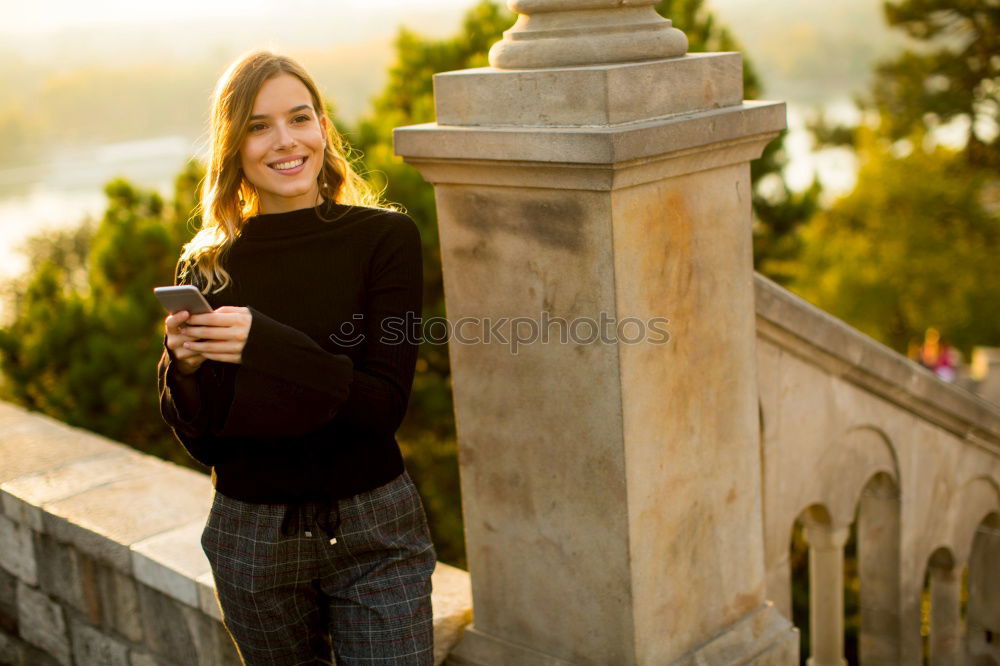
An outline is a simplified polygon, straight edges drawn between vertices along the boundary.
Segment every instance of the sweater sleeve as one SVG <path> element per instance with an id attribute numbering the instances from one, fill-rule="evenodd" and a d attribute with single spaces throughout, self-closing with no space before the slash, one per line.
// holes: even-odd
<path id="1" fill-rule="evenodd" d="M 422 246 L 419 230 L 413 220 L 404 214 L 393 215 L 393 232 L 384 236 L 371 263 L 363 324 L 364 328 L 364 352 L 355 370 L 350 393 L 336 414 L 334 422 L 384 437 L 392 437 L 405 417 L 413 382 L 420 341 L 420 319 L 422 312 L 423 288 Z"/>
<path id="2" fill-rule="evenodd" d="M 422 294 L 422 269 L 419 231 L 413 221 L 405 215 L 393 215 L 393 222 L 378 243 L 370 263 L 365 298 L 363 353 L 356 363 L 347 355 L 327 352 L 308 335 L 249 306 L 253 319 L 236 373 L 232 403 L 218 436 L 301 436 L 334 421 L 389 434 L 394 433 L 405 413 L 415 367 L 417 344 L 411 339 L 393 340 L 378 331 L 380 322 L 387 317 L 405 317 L 407 311 L 420 313 Z"/>
<path id="3" fill-rule="evenodd" d="M 293 437 L 309 433 L 329 422 L 347 395 L 351 384 L 353 363 L 349 356 L 327 352 L 306 334 L 269 316 L 252 306 L 248 306 L 252 316 L 251 325 L 242 353 L 242 362 L 235 367 L 231 405 L 214 434 L 223 437 Z"/>

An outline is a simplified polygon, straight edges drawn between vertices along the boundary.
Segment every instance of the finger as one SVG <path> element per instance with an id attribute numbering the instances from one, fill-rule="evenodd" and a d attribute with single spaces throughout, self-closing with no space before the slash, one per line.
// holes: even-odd
<path id="1" fill-rule="evenodd" d="M 204 353 L 202 354 L 206 359 L 237 364 L 241 363 L 241 358 L 239 354 L 225 353 Z"/>
<path id="2" fill-rule="evenodd" d="M 234 339 L 233 334 L 229 327 L 210 326 L 197 326 L 189 325 L 184 327 L 183 334 L 192 338 L 192 339 L 207 338 L 218 340 L 230 340 Z"/>
<path id="3" fill-rule="evenodd" d="M 175 331 L 179 329 L 179 325 L 188 319 L 190 315 L 187 310 L 180 310 L 167 316 L 165 322 L 166 328 L 175 330 Z"/>
<path id="4" fill-rule="evenodd" d="M 199 341 L 191 340 L 183 343 L 182 348 L 193 350 L 203 354 L 207 352 L 218 353 L 233 353 L 241 350 L 241 346 L 237 343 L 229 341 Z"/>
<path id="5" fill-rule="evenodd" d="M 241 317 L 241 313 L 237 312 L 220 312 L 216 311 L 211 313 L 192 314 L 189 319 L 189 323 L 193 325 L 222 326 L 231 326 L 240 323 Z"/>

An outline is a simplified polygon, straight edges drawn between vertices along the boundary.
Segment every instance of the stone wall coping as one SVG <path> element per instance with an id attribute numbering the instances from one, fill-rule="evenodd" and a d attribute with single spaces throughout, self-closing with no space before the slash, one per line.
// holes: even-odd
<path id="1" fill-rule="evenodd" d="M 945 428 L 959 437 L 996 455 L 1000 454 L 1000 406 L 952 383 L 942 380 L 929 370 L 796 295 L 759 273 L 755 273 L 755 292 L 758 335 L 770 340 L 784 349 L 897 405 L 928 421 Z"/>
<path id="2" fill-rule="evenodd" d="M 125 445 L 0 400 L 0 526 L 13 538 L 32 530 L 72 546 L 153 589 L 221 621 L 211 569 L 199 542 L 211 506 L 213 490 L 209 476 L 140 452 Z M 472 619 L 471 589 L 468 572 L 439 562 L 432 577 L 436 663 L 442 662 Z M 35 584 L 30 540 L 19 539 L 15 548 L 5 537 L 0 553 L 0 566 L 31 585 Z"/>

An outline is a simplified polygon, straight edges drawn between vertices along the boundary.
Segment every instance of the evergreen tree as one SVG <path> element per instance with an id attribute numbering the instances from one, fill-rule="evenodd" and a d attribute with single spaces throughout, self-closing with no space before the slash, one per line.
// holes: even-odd
<path id="1" fill-rule="evenodd" d="M 4 375 L 3 398 L 77 427 L 81 427 L 175 462 L 196 467 L 162 424 L 155 388 L 155 367 L 162 351 L 162 321 L 166 316 L 151 290 L 172 274 L 181 244 L 192 236 L 186 230 L 192 183 L 197 181 L 198 166 L 193 163 L 178 177 L 174 212 L 168 212 L 160 195 L 138 189 L 121 179 L 106 185 L 107 209 L 96 229 L 86 223 L 78 230 L 32 239 L 27 245 L 31 269 L 25 278 L 14 281 L 14 318 L 0 330 L 0 371 Z"/>
<path id="2" fill-rule="evenodd" d="M 958 118 L 966 120 L 964 158 L 971 167 L 1000 169 L 1000 146 L 998 140 L 1000 125 L 1000 5 L 994 0 L 898 0 L 885 2 L 884 7 L 887 22 L 918 41 L 918 47 L 907 50 L 896 59 L 878 66 L 869 104 L 880 112 L 886 135 L 893 139 L 924 135 L 927 131 Z"/>
<path id="3" fill-rule="evenodd" d="M 991 0 L 973 0 L 957 3 L 940 0 L 899 0 L 884 3 L 887 20 L 919 43 L 891 61 L 879 64 L 870 94 L 859 101 L 869 120 L 854 129 L 830 125 L 821 119 L 812 127 L 821 144 L 853 146 L 861 164 L 855 190 L 818 215 L 797 236 L 796 242 L 804 246 L 801 263 L 787 262 L 782 268 L 794 276 L 791 289 L 902 354 L 921 339 L 927 327 L 937 328 L 968 357 L 973 345 L 1000 344 L 1000 325 L 991 314 L 1000 279 L 990 257 L 997 253 L 1000 234 L 1000 180 L 997 176 L 997 129 L 1000 118 L 1000 54 L 997 47 L 998 5 Z M 965 146 L 957 152 L 935 144 L 933 130 L 957 118 L 965 118 Z"/>

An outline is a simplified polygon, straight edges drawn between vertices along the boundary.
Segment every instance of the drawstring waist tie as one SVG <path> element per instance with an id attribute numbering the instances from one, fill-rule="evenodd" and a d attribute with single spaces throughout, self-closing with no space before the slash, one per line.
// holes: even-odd
<path id="1" fill-rule="evenodd" d="M 287 536 L 295 536 L 299 530 L 300 514 L 308 513 L 307 508 L 315 508 L 315 524 L 324 531 L 331 545 L 337 543 L 335 533 L 339 526 L 341 520 L 340 516 L 339 503 L 336 499 L 324 498 L 319 500 L 302 502 L 293 502 L 288 504 L 280 528 L 281 533 Z M 302 520 L 306 525 L 305 536 L 311 537 L 312 533 L 308 528 L 308 519 Z M 331 526 L 330 522 L 331 509 L 335 514 L 335 520 Z"/>

